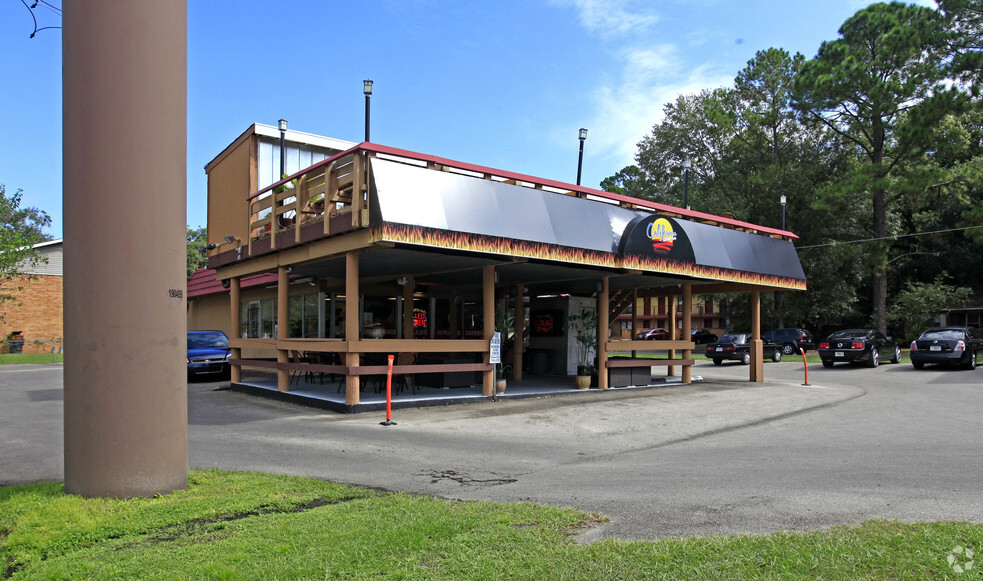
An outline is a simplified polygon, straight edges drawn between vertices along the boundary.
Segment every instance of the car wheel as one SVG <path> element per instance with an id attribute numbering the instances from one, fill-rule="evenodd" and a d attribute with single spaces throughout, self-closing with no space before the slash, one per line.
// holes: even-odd
<path id="1" fill-rule="evenodd" d="M 969 370 L 974 370 L 977 366 L 977 353 L 974 351 L 969 351 L 969 359 L 965 367 Z"/>
<path id="2" fill-rule="evenodd" d="M 924 363 L 918 362 L 912 362 L 912 365 L 914 369 L 918 370 L 923 369 L 924 365 Z"/>
<path id="3" fill-rule="evenodd" d="M 795 346 L 792 344 L 784 344 L 782 348 L 784 354 L 787 355 L 791 355 L 795 353 Z"/>
<path id="4" fill-rule="evenodd" d="M 742 354 L 741 360 L 741 364 L 744 365 L 749 365 L 751 360 L 751 355 L 747 352 L 746 352 Z"/>
<path id="5" fill-rule="evenodd" d="M 834 366 L 834 362 L 829 360 L 822 360 L 822 365 L 826 368 L 831 368 Z"/>
<path id="6" fill-rule="evenodd" d="M 773 353 L 771 358 L 773 362 L 780 362 L 782 358 L 782 351 L 779 349 L 774 349 Z"/>
<path id="7" fill-rule="evenodd" d="M 874 368 L 878 367 L 879 361 L 879 353 L 877 349 L 873 348 L 870 354 L 870 359 L 866 363 L 867 367 Z"/>
<path id="8" fill-rule="evenodd" d="M 894 354 L 890 361 L 892 364 L 896 364 L 900 362 L 901 356 L 901 351 L 899 346 L 895 346 Z"/>
<path id="9" fill-rule="evenodd" d="M 718 358 L 714 358 L 712 362 L 716 365 L 720 365 L 722 364 L 722 360 Z"/>

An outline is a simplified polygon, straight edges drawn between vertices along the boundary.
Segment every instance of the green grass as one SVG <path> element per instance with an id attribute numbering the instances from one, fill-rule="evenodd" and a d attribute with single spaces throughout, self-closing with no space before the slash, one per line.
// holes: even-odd
<path id="1" fill-rule="evenodd" d="M 571 537 L 584 527 L 601 524 L 601 517 L 572 510 L 522 503 L 459 502 L 352 487 L 306 478 L 220 471 L 192 471 L 189 489 L 147 499 L 116 500 L 88 499 L 65 494 L 60 483 L 0 488 L 0 579 L 122 579 L 126 578 L 289 579 L 324 578 L 359 579 L 918 579 L 979 578 L 977 569 L 958 576 L 946 561 L 953 547 L 963 546 L 979 554 L 983 546 L 983 526 L 967 523 L 902 523 L 878 521 L 813 533 L 669 539 L 652 542 L 603 541 L 592 545 L 577 545 Z"/>
<path id="2" fill-rule="evenodd" d="M 53 363 L 63 363 L 63 354 L 39 353 L 4 353 L 0 355 L 0 365 L 5 364 L 30 364 Z"/>

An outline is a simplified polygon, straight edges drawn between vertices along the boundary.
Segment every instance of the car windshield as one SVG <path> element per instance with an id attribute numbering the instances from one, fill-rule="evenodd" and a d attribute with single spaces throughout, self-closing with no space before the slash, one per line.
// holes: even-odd
<path id="1" fill-rule="evenodd" d="M 964 333 L 962 330 L 950 329 L 939 329 L 935 330 L 931 330 L 924 332 L 920 338 L 922 340 L 959 340 L 964 339 Z"/>
<path id="2" fill-rule="evenodd" d="M 720 338 L 719 342 L 728 343 L 743 343 L 745 338 L 745 334 L 725 334 Z"/>
<path id="3" fill-rule="evenodd" d="M 859 337 L 863 337 L 867 335 L 867 330 L 862 330 L 854 329 L 852 330 L 845 330 L 834 333 L 828 337 L 831 339 Z"/>
<path id="4" fill-rule="evenodd" d="M 222 349 L 228 348 L 228 339 L 223 333 L 218 332 L 214 333 L 202 333 L 188 334 L 188 349 L 205 349 L 209 348 Z"/>

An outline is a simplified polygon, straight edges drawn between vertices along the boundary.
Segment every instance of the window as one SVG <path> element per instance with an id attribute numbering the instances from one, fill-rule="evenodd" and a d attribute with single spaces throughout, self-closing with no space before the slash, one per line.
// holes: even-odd
<path id="1" fill-rule="evenodd" d="M 274 334 L 274 329 L 276 318 L 275 308 L 276 300 L 271 298 L 241 303 L 240 316 L 240 329 L 242 338 L 272 338 Z"/>
<path id="2" fill-rule="evenodd" d="M 319 313 L 318 315 L 319 297 L 318 292 L 301 295 L 294 295 L 289 298 L 289 313 L 288 317 L 289 331 L 289 338 L 315 338 L 319 336 L 318 331 Z"/>

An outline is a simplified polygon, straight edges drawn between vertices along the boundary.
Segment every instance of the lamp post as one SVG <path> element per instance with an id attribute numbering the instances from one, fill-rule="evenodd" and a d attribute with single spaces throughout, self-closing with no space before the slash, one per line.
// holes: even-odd
<path id="1" fill-rule="evenodd" d="M 690 159 L 688 158 L 684 160 L 684 208 L 688 210 L 690 207 L 688 203 L 688 191 L 689 175 L 690 169 L 692 164 Z"/>
<path id="2" fill-rule="evenodd" d="M 370 100 L 372 93 L 373 81 L 368 79 L 363 81 L 363 92 L 365 96 L 365 136 L 364 141 L 369 143 L 370 139 Z"/>
<path id="3" fill-rule="evenodd" d="M 783 291 L 776 291 L 774 297 L 776 310 L 778 315 L 778 328 L 784 328 L 784 295 Z M 787 199 L 784 194 L 780 196 L 780 202 L 782 210 L 781 219 L 781 228 L 784 232 L 786 228 L 786 205 Z"/>
<path id="4" fill-rule="evenodd" d="M 285 153 L 285 133 L 287 129 L 287 120 L 281 118 L 278 122 L 278 126 L 280 134 L 280 172 L 277 180 L 273 181 L 278 181 L 284 177 L 286 172 L 285 167 L 286 160 Z"/>
<path id="5" fill-rule="evenodd" d="M 584 143 L 586 139 L 588 130 L 585 128 L 579 128 L 579 152 L 577 174 L 576 185 L 581 185 L 582 166 L 584 146 Z"/>

